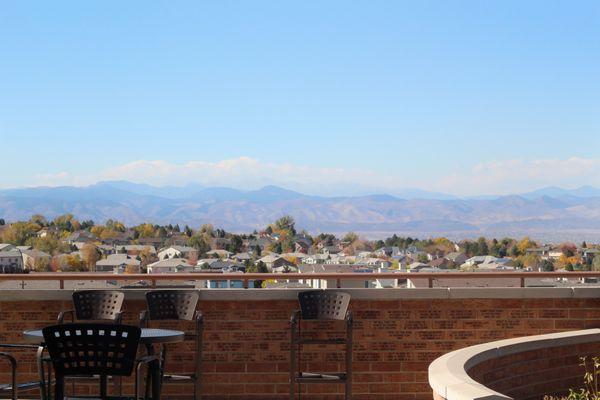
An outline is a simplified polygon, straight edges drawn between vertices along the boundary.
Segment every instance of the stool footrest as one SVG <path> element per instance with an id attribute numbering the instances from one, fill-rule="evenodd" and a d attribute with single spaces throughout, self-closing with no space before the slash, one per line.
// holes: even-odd
<path id="1" fill-rule="evenodd" d="M 301 372 L 297 377 L 296 375 L 295 381 L 301 383 L 336 383 L 345 382 L 347 378 L 345 373 L 315 373 Z"/>

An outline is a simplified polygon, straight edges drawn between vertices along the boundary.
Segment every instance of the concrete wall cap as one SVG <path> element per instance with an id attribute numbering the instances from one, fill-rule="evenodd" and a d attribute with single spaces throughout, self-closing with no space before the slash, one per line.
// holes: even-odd
<path id="1" fill-rule="evenodd" d="M 418 288 L 360 289 L 345 288 L 339 289 L 351 294 L 353 299 L 366 300 L 436 299 L 469 299 L 473 298 L 488 299 L 560 298 L 600 298 L 600 288 L 442 288 Z M 289 300 L 296 299 L 298 292 L 309 289 L 198 289 L 201 299 L 230 301 L 241 300 L 247 301 L 256 300 Z M 3 301 L 44 300 L 70 300 L 73 289 L 59 289 L 55 288 L 41 289 L 12 289 L 7 288 L 2 289 Z M 153 290 L 149 287 L 130 289 L 121 289 L 117 286 L 110 286 L 97 289 L 109 288 L 124 291 L 128 300 L 142 300 L 146 291 Z"/>

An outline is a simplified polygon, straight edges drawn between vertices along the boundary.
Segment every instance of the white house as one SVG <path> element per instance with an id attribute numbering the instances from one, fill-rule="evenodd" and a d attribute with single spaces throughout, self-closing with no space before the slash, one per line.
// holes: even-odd
<path id="1" fill-rule="evenodd" d="M 187 246 L 171 246 L 158 252 L 158 256 L 159 260 L 162 260 L 174 258 L 189 258 L 198 255 L 198 251 L 195 248 Z"/>

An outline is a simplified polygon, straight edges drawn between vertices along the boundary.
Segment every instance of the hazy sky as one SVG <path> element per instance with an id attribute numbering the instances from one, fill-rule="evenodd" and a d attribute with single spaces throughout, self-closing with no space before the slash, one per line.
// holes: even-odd
<path id="1" fill-rule="evenodd" d="M 248 187 L 274 183 L 316 191 L 335 185 L 393 190 L 412 187 L 457 194 L 512 193 L 550 185 L 573 187 L 585 184 L 600 186 L 600 2 L 566 1 L 369 1 L 358 2 L 334 1 L 295 2 L 279 1 L 168 1 L 162 2 L 136 1 L 5 1 L 0 10 L 0 187 L 70 184 L 82 185 L 105 179 L 125 179 L 156 184 L 197 182 Z"/>

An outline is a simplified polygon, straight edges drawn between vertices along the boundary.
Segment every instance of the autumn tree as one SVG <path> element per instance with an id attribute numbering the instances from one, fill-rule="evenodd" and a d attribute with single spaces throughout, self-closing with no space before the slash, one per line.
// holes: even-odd
<path id="1" fill-rule="evenodd" d="M 241 236 L 235 234 L 231 236 L 230 241 L 226 248 L 229 251 L 233 253 L 237 253 L 241 251 L 242 250 L 243 242 Z"/>
<path id="2" fill-rule="evenodd" d="M 577 248 L 575 244 L 571 243 L 563 243 L 559 245 L 559 249 L 565 257 L 572 257 L 576 254 L 577 250 Z"/>
<path id="3" fill-rule="evenodd" d="M 596 255 L 593 260 L 591 266 L 591 270 L 594 271 L 600 271 L 600 255 Z"/>
<path id="4" fill-rule="evenodd" d="M 126 231 L 126 229 L 125 225 L 121 222 L 116 220 L 110 219 L 108 219 L 105 224 L 106 227 L 114 231 L 121 232 L 121 233 Z"/>
<path id="5" fill-rule="evenodd" d="M 52 271 L 51 266 L 51 259 L 50 259 L 46 257 L 37 257 L 34 262 L 33 269 L 37 272 L 50 272 Z"/>
<path id="6" fill-rule="evenodd" d="M 67 270 L 81 272 L 85 271 L 86 266 L 84 261 L 77 255 L 69 254 L 64 257 L 64 265 L 69 269 Z"/>
<path id="7" fill-rule="evenodd" d="M 80 228 L 86 230 L 91 228 L 95 225 L 94 221 L 90 219 L 91 220 L 85 220 L 80 222 Z"/>
<path id="8" fill-rule="evenodd" d="M 523 257 L 523 263 L 526 267 L 531 268 L 537 268 L 540 264 L 541 260 L 538 256 L 534 254 L 530 254 Z"/>
<path id="9" fill-rule="evenodd" d="M 540 262 L 540 270 L 544 272 L 550 272 L 554 271 L 554 264 L 549 260 L 545 259 Z"/>
<path id="10" fill-rule="evenodd" d="M 525 255 L 527 250 L 527 249 L 538 246 L 537 245 L 537 244 L 528 237 L 526 237 L 517 243 L 517 244 L 518 255 Z"/>
<path id="11" fill-rule="evenodd" d="M 133 274 L 138 273 L 140 272 L 140 268 L 138 266 L 134 265 L 126 265 L 125 268 L 124 273 L 127 274 Z"/>
<path id="12" fill-rule="evenodd" d="M 211 248 L 209 244 L 207 242 L 204 236 L 200 233 L 196 233 L 190 238 L 188 243 L 190 247 L 192 247 L 196 249 L 200 255 L 201 256 L 202 256 L 208 252 Z"/>
<path id="13" fill-rule="evenodd" d="M 279 233 L 283 231 L 284 232 L 288 232 L 291 236 L 296 235 L 295 222 L 292 216 L 287 215 L 280 218 L 274 222 L 273 227 L 274 231 Z"/>
<path id="14" fill-rule="evenodd" d="M 35 237 L 37 231 L 41 229 L 40 225 L 34 223 L 28 222 L 15 222 L 8 227 L 3 233 L 1 238 L 3 242 L 12 244 L 16 246 L 21 246 L 26 244 L 28 240 Z"/>
<path id="15" fill-rule="evenodd" d="M 54 255 L 58 253 L 64 253 L 69 251 L 69 245 L 62 241 L 55 235 L 47 235 L 44 237 L 40 237 L 30 238 L 27 242 L 27 244 L 38 250 L 45 252 L 51 255 Z"/>
<path id="16" fill-rule="evenodd" d="M 69 213 L 55 217 L 52 223 L 59 229 L 63 231 L 72 232 L 78 230 L 82 227 L 79 222 L 73 215 Z"/>
<path id="17" fill-rule="evenodd" d="M 269 270 L 265 263 L 261 261 L 258 261 L 258 262 L 247 267 L 246 270 L 247 273 L 269 273 Z M 254 283 L 254 288 L 261 288 L 262 286 L 263 281 L 261 280 L 255 280 Z"/>
<path id="18" fill-rule="evenodd" d="M 42 227 L 47 226 L 48 226 L 48 222 L 46 218 L 43 215 L 39 214 L 34 214 L 29 220 L 30 223 L 36 224 Z"/>
<path id="19" fill-rule="evenodd" d="M 154 237 L 155 235 L 155 230 L 153 225 L 149 223 L 145 223 L 133 228 L 138 232 L 139 236 L 139 237 L 146 238 Z"/>
<path id="20" fill-rule="evenodd" d="M 142 249 L 138 255 L 140 259 L 141 266 L 145 268 L 147 265 L 158 260 L 158 258 L 156 254 L 152 252 L 150 247 L 147 246 Z"/>
<path id="21" fill-rule="evenodd" d="M 87 265 L 88 271 L 93 272 L 97 261 L 100 259 L 100 254 L 98 250 L 92 243 L 87 243 L 82 247 L 81 252 L 83 260 L 82 261 Z"/>
<path id="22" fill-rule="evenodd" d="M 347 242 L 348 245 L 351 245 L 359 239 L 357 234 L 354 232 L 348 232 L 344 237 L 342 240 L 345 242 Z"/>

